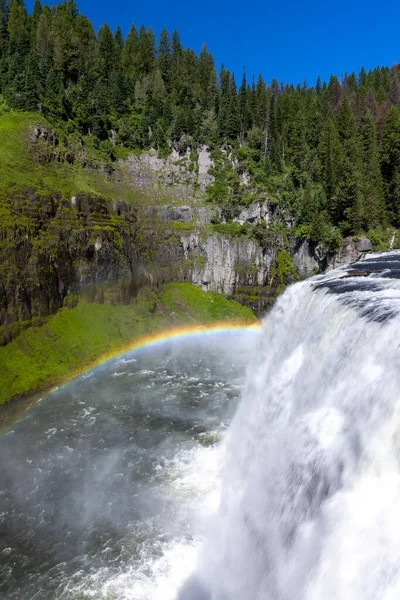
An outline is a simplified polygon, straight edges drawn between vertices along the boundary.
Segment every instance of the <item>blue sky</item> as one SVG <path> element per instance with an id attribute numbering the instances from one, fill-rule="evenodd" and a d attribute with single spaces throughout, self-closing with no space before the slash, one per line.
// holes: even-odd
<path id="1" fill-rule="evenodd" d="M 305 78 L 310 85 L 315 83 L 318 73 L 325 80 L 333 73 L 341 77 L 345 72 L 358 71 L 364 65 L 367 70 L 377 65 L 389 65 L 400 61 L 399 27 L 400 3 L 386 0 L 379 2 L 368 0 L 339 0 L 328 2 L 312 0 L 295 1 L 229 0 L 140 0 L 135 2 L 127 0 L 77 0 L 80 11 L 90 18 L 97 29 L 105 21 L 114 29 L 119 23 L 126 34 L 132 22 L 139 28 L 141 24 L 151 25 L 157 36 L 164 26 L 171 32 L 176 28 L 180 32 L 182 43 L 199 51 L 204 41 L 214 56 L 218 69 L 223 61 L 226 68 L 235 72 L 237 80 L 241 79 L 242 70 L 245 65 L 248 78 L 261 72 L 268 83 L 274 77 L 283 82 L 302 83 Z M 33 0 L 29 0 L 27 4 L 29 11 L 33 4 Z"/>

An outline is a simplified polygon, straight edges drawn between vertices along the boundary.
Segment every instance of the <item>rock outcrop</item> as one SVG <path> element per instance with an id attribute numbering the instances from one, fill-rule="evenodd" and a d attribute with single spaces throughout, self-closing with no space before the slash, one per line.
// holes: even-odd
<path id="1" fill-rule="evenodd" d="M 155 151 L 132 156 L 121 164 L 126 175 L 135 184 L 135 188 L 141 190 L 151 197 L 153 201 L 156 199 L 183 202 L 191 202 L 202 197 L 207 187 L 214 181 L 214 177 L 208 173 L 213 164 L 208 147 L 202 146 L 198 153 L 193 153 L 188 147 L 184 153 L 179 154 L 174 148 L 168 158 L 160 158 Z"/>
<path id="2" fill-rule="evenodd" d="M 336 268 L 358 261 L 364 253 L 372 251 L 373 247 L 371 241 L 366 238 L 352 239 L 354 238 L 345 238 L 342 243 L 337 253 L 327 253 L 321 263 L 322 270 L 330 270 Z"/>
<path id="3" fill-rule="evenodd" d="M 136 194 L 134 203 L 111 201 L 86 195 L 74 196 L 67 200 L 56 193 L 44 198 L 31 189 L 10 199 L 9 223 L 0 232 L 0 344 L 6 343 L 25 326 L 44 319 L 64 305 L 74 303 L 78 294 L 102 302 L 130 302 L 142 284 L 156 286 L 169 281 L 189 281 L 205 290 L 225 293 L 261 313 L 268 309 L 283 285 L 292 281 L 294 273 L 302 278 L 358 260 L 361 254 L 373 249 L 369 239 L 345 239 L 338 252 L 333 254 L 306 240 L 300 240 L 289 234 L 284 239 L 274 228 L 276 223 L 286 221 L 277 204 L 264 199 L 229 211 L 205 202 L 205 188 L 214 180 L 208 171 L 213 164 L 208 149 L 204 146 L 195 157 L 188 151 L 181 156 L 174 150 L 168 158 L 160 159 L 155 152 L 131 157 L 121 168 L 122 175 L 130 182 Z M 233 235 L 228 232 L 231 225 L 244 227 L 245 234 Z M 252 234 L 252 227 L 261 227 L 261 240 Z M 35 131 L 34 138 L 46 136 L 47 132 Z M 288 272 L 282 274 L 282 259 Z"/>
<path id="4" fill-rule="evenodd" d="M 48 198 L 38 197 L 33 190 L 12 200 L 13 216 L 7 229 L 3 231 L 0 242 L 0 343 L 6 343 L 15 335 L 23 324 L 42 319 L 56 312 L 65 302 L 73 301 L 73 295 L 83 293 L 90 299 L 104 300 L 104 285 L 118 286 L 109 291 L 116 301 L 124 301 L 135 292 L 134 282 L 139 269 L 139 250 L 137 240 L 137 216 L 132 206 L 119 202 L 114 203 L 84 196 L 74 197 L 69 201 L 63 200 L 56 194 Z"/>

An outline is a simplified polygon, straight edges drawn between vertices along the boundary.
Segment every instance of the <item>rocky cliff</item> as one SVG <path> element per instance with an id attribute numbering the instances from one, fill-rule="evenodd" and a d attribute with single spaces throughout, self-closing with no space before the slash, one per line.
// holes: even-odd
<path id="1" fill-rule="evenodd" d="M 257 312 L 261 313 L 268 308 L 284 285 L 300 278 L 306 278 L 317 272 L 322 272 L 356 260 L 365 252 L 372 250 L 372 243 L 364 238 L 355 241 L 350 238 L 343 240 L 337 252 L 303 239 L 296 238 L 291 228 L 290 217 L 282 211 L 277 203 L 262 199 L 232 208 L 221 206 L 208 202 L 206 191 L 215 178 L 211 175 L 213 162 L 208 148 L 202 147 L 200 153 L 194 157 L 189 150 L 182 156 L 174 152 L 167 159 L 159 159 L 154 152 L 137 157 L 132 156 L 123 165 L 124 176 L 132 185 L 150 193 L 148 205 L 140 210 L 142 226 L 151 217 L 152 228 L 155 220 L 163 224 L 164 231 L 171 230 L 175 239 L 175 258 L 178 262 L 177 271 L 180 279 L 188 280 L 205 290 L 223 293 L 251 306 Z M 292 263 L 279 270 L 279 261 L 283 252 L 290 255 Z M 249 178 L 245 176 L 243 187 L 249 187 Z M 151 265 L 147 264 L 146 270 L 151 272 Z M 262 235 L 256 235 L 261 227 Z M 163 253 L 160 247 L 157 252 Z"/>
<path id="2" fill-rule="evenodd" d="M 355 260 L 372 246 L 368 240 L 345 240 L 336 254 L 294 236 L 289 219 L 276 202 L 264 197 L 232 207 L 208 202 L 207 189 L 213 181 L 213 160 L 207 147 L 180 153 L 173 151 L 167 158 L 160 158 L 153 152 L 133 156 L 101 171 L 107 182 L 91 190 L 72 194 L 77 182 L 67 188 L 61 177 L 66 171 L 56 171 L 51 185 L 43 186 L 44 175 L 60 155 L 53 135 L 36 135 L 37 127 L 28 135 L 28 144 L 42 144 L 33 152 L 34 162 L 25 164 L 25 169 L 38 169 L 36 163 L 45 162 L 36 186 L 9 186 L 0 203 L 2 220 L 0 228 L 0 344 L 4 345 L 29 324 L 41 322 L 64 305 L 74 305 L 80 293 L 90 300 L 114 303 L 128 303 L 144 283 L 156 287 L 168 281 L 188 281 L 205 290 L 220 292 L 250 306 L 260 313 L 266 310 L 282 288 L 296 279 Z M 85 157 L 81 171 L 71 171 L 73 177 L 86 178 L 81 189 L 87 189 L 98 166 Z M 250 188 L 249 178 L 242 177 L 243 188 Z M 50 160 L 46 147 L 49 143 L 52 147 Z"/>

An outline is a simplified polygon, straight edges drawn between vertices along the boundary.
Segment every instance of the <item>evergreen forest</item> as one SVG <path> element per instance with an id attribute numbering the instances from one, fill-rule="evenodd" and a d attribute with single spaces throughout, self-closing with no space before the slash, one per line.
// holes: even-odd
<path id="1" fill-rule="evenodd" d="M 178 31 L 162 30 L 158 40 L 151 28 L 131 26 L 126 38 L 119 26 L 114 33 L 106 23 L 96 33 L 90 20 L 80 13 L 74 0 L 66 0 L 51 7 L 35 0 L 32 14 L 28 14 L 24 0 L 0 0 L 0 66 L 1 110 L 40 112 L 71 142 L 92 144 L 112 160 L 120 147 L 142 150 L 155 148 L 161 157 L 168 156 L 172 148 L 184 153 L 188 147 L 195 153 L 204 144 L 211 148 L 215 166 L 215 182 L 208 190 L 206 199 L 230 209 L 263 196 L 286 207 L 290 214 L 289 225 L 301 237 L 334 245 L 339 236 L 369 233 L 371 239 L 400 224 L 400 71 L 397 65 L 378 67 L 368 72 L 363 67 L 359 73 L 346 73 L 341 80 L 333 74 L 328 81 L 317 80 L 312 86 L 283 84 L 276 80 L 266 83 L 261 75 L 252 78 L 244 72 L 240 82 L 223 66 L 217 69 L 212 55 L 205 44 L 199 54 L 182 46 Z M 243 174 L 251 178 L 251 186 L 243 187 Z"/>

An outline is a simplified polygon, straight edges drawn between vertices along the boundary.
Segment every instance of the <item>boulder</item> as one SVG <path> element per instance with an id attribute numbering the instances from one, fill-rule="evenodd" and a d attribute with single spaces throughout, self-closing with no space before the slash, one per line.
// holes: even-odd
<path id="1" fill-rule="evenodd" d="M 360 252 L 369 252 L 373 250 L 373 247 L 372 243 L 368 238 L 362 237 L 356 243 L 357 250 Z"/>

